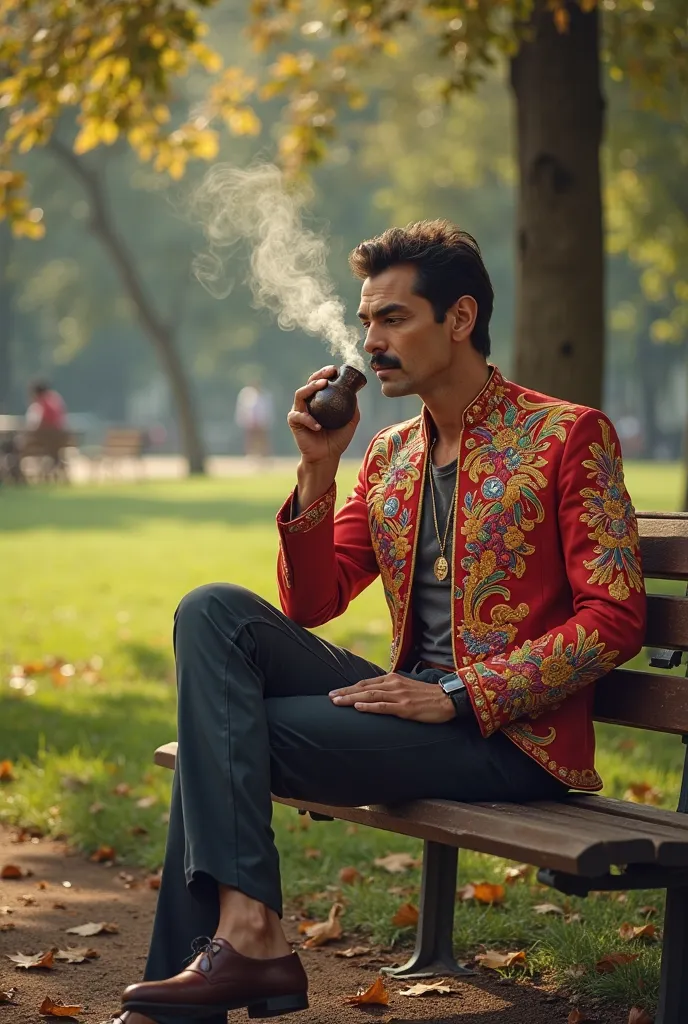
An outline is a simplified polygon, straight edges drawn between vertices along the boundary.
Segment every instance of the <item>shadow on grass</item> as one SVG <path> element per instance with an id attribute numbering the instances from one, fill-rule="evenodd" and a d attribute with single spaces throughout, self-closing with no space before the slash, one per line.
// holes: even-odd
<path id="1" fill-rule="evenodd" d="M 174 667 L 174 660 L 171 653 L 167 653 L 159 648 L 140 642 L 129 642 L 121 645 L 120 649 L 131 662 L 136 671 L 137 676 L 147 680 L 167 682 L 173 682 L 175 678 Z"/>
<path id="2" fill-rule="evenodd" d="M 60 705 L 42 705 L 20 696 L 0 695 L 0 720 L 3 726 L 3 757 L 14 760 L 24 757 L 35 759 L 43 747 L 62 755 L 77 747 L 84 752 L 96 752 L 101 757 L 123 757 L 151 763 L 155 747 L 174 738 L 174 696 L 171 690 L 170 701 L 152 701 L 148 694 L 143 698 L 134 693 L 113 694 L 94 693 L 88 704 L 82 704 L 77 708 Z"/>
<path id="3" fill-rule="evenodd" d="M 232 526 L 254 525 L 258 522 L 268 522 L 274 519 L 279 506 L 273 497 L 267 495 L 264 499 L 252 497 L 248 486 L 245 493 L 234 492 L 210 499 L 200 494 L 197 500 L 167 497 L 163 494 L 157 497 L 118 492 L 111 489 L 98 493 L 78 491 L 48 490 L 37 492 L 5 492 L 0 505 L 0 526 L 5 531 L 25 532 L 34 529 L 50 528 L 54 530 L 77 531 L 86 529 L 121 530 L 133 527 L 141 521 L 154 519 L 179 520 L 200 524 L 212 522 Z"/>

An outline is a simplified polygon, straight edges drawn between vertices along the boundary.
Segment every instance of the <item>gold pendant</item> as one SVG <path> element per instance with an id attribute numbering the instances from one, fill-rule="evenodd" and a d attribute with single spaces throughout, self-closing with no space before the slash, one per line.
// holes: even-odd
<path id="1" fill-rule="evenodd" d="M 446 579 L 449 569 L 449 565 L 447 559 L 443 556 L 439 556 L 434 563 L 434 573 L 438 581 L 442 582 Z"/>

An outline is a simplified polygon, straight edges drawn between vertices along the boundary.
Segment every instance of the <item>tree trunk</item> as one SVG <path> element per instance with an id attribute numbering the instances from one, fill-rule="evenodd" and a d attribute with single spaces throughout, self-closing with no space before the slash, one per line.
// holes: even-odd
<path id="1" fill-rule="evenodd" d="M 0 413 L 8 413 L 12 396 L 13 386 L 12 351 L 14 324 L 14 288 L 9 271 L 13 239 L 8 222 L 6 220 L 0 224 Z"/>
<path id="2" fill-rule="evenodd" d="M 517 142 L 520 183 L 518 205 L 515 378 L 521 384 L 561 398 L 599 408 L 602 396 L 604 328 L 604 262 L 599 150 L 602 136 L 604 103 L 600 87 L 599 24 L 597 10 L 584 14 L 577 3 L 568 3 L 569 31 L 560 34 L 545 0 L 536 0 L 529 36 L 512 62 L 511 77 L 516 100 Z"/>
<path id="3" fill-rule="evenodd" d="M 53 137 L 49 146 L 82 182 L 89 197 L 91 212 L 91 227 L 110 256 L 126 293 L 136 308 L 141 326 L 155 349 L 170 386 L 179 424 L 183 450 L 187 459 L 190 474 L 196 475 L 205 474 L 205 452 L 197 421 L 191 389 L 182 361 L 176 347 L 174 329 L 157 311 L 144 290 L 131 253 L 116 230 L 110 213 L 102 180 L 95 171 L 85 166 L 69 148 Z"/>

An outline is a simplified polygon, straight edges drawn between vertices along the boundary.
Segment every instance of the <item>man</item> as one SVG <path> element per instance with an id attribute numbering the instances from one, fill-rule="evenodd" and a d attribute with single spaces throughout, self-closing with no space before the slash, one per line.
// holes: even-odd
<path id="1" fill-rule="evenodd" d="M 270 455 L 270 430 L 272 423 L 272 394 L 262 388 L 257 381 L 242 388 L 238 394 L 235 412 L 235 422 L 243 432 L 244 442 L 244 452 L 247 457 L 261 459 Z"/>
<path id="2" fill-rule="evenodd" d="M 26 415 L 27 428 L 31 430 L 46 429 L 64 430 L 66 426 L 66 406 L 60 394 L 43 381 L 36 381 L 31 386 L 29 391 L 31 400 Z"/>
<path id="3" fill-rule="evenodd" d="M 634 511 L 626 491 L 616 433 L 604 414 L 532 392 L 508 381 L 488 362 L 493 292 L 478 246 L 471 237 L 447 222 L 421 222 L 360 244 L 349 259 L 354 272 L 363 281 L 359 313 L 366 335 L 364 347 L 387 397 L 417 394 L 424 400 L 422 415 L 378 433 L 368 448 L 355 490 L 335 516 L 335 481 L 340 459 L 353 438 L 359 415 L 339 431 L 323 431 L 308 413 L 307 401 L 335 371 L 327 366 L 298 390 L 288 420 L 301 454 L 295 491 L 278 513 L 280 613 L 257 595 L 236 586 L 213 584 L 186 595 L 177 612 L 175 638 L 179 686 L 179 749 L 168 844 L 146 980 L 125 990 L 123 1018 L 129 1023 L 207 1015 L 223 1021 L 227 1009 L 245 1005 L 253 1017 L 286 1013 L 306 1007 L 306 975 L 282 933 L 278 859 L 270 826 L 271 793 L 340 805 L 424 798 L 519 801 L 563 796 L 569 788 L 595 791 L 602 785 L 593 764 L 592 682 L 637 653 L 644 638 L 645 600 Z M 338 616 L 380 574 L 394 625 L 390 672 L 306 631 Z M 184 969 L 193 938 L 213 935 L 195 948 L 197 957 Z"/>

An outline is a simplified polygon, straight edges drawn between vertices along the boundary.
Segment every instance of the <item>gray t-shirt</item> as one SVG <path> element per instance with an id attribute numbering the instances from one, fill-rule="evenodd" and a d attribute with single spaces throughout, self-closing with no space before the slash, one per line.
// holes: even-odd
<path id="1" fill-rule="evenodd" d="M 451 571 L 453 547 L 452 526 L 449 527 L 444 554 L 450 566 L 450 571 L 444 581 L 438 581 L 434 573 L 434 563 L 441 553 L 434 524 L 429 476 L 425 483 L 422 513 L 413 584 L 413 609 L 418 639 L 416 653 L 418 659 L 452 667 L 454 663 L 451 624 Z M 457 459 L 445 466 L 436 468 L 430 460 L 429 471 L 433 474 L 439 534 L 442 539 L 447 523 L 447 515 L 453 515 L 452 501 L 456 485 Z"/>

